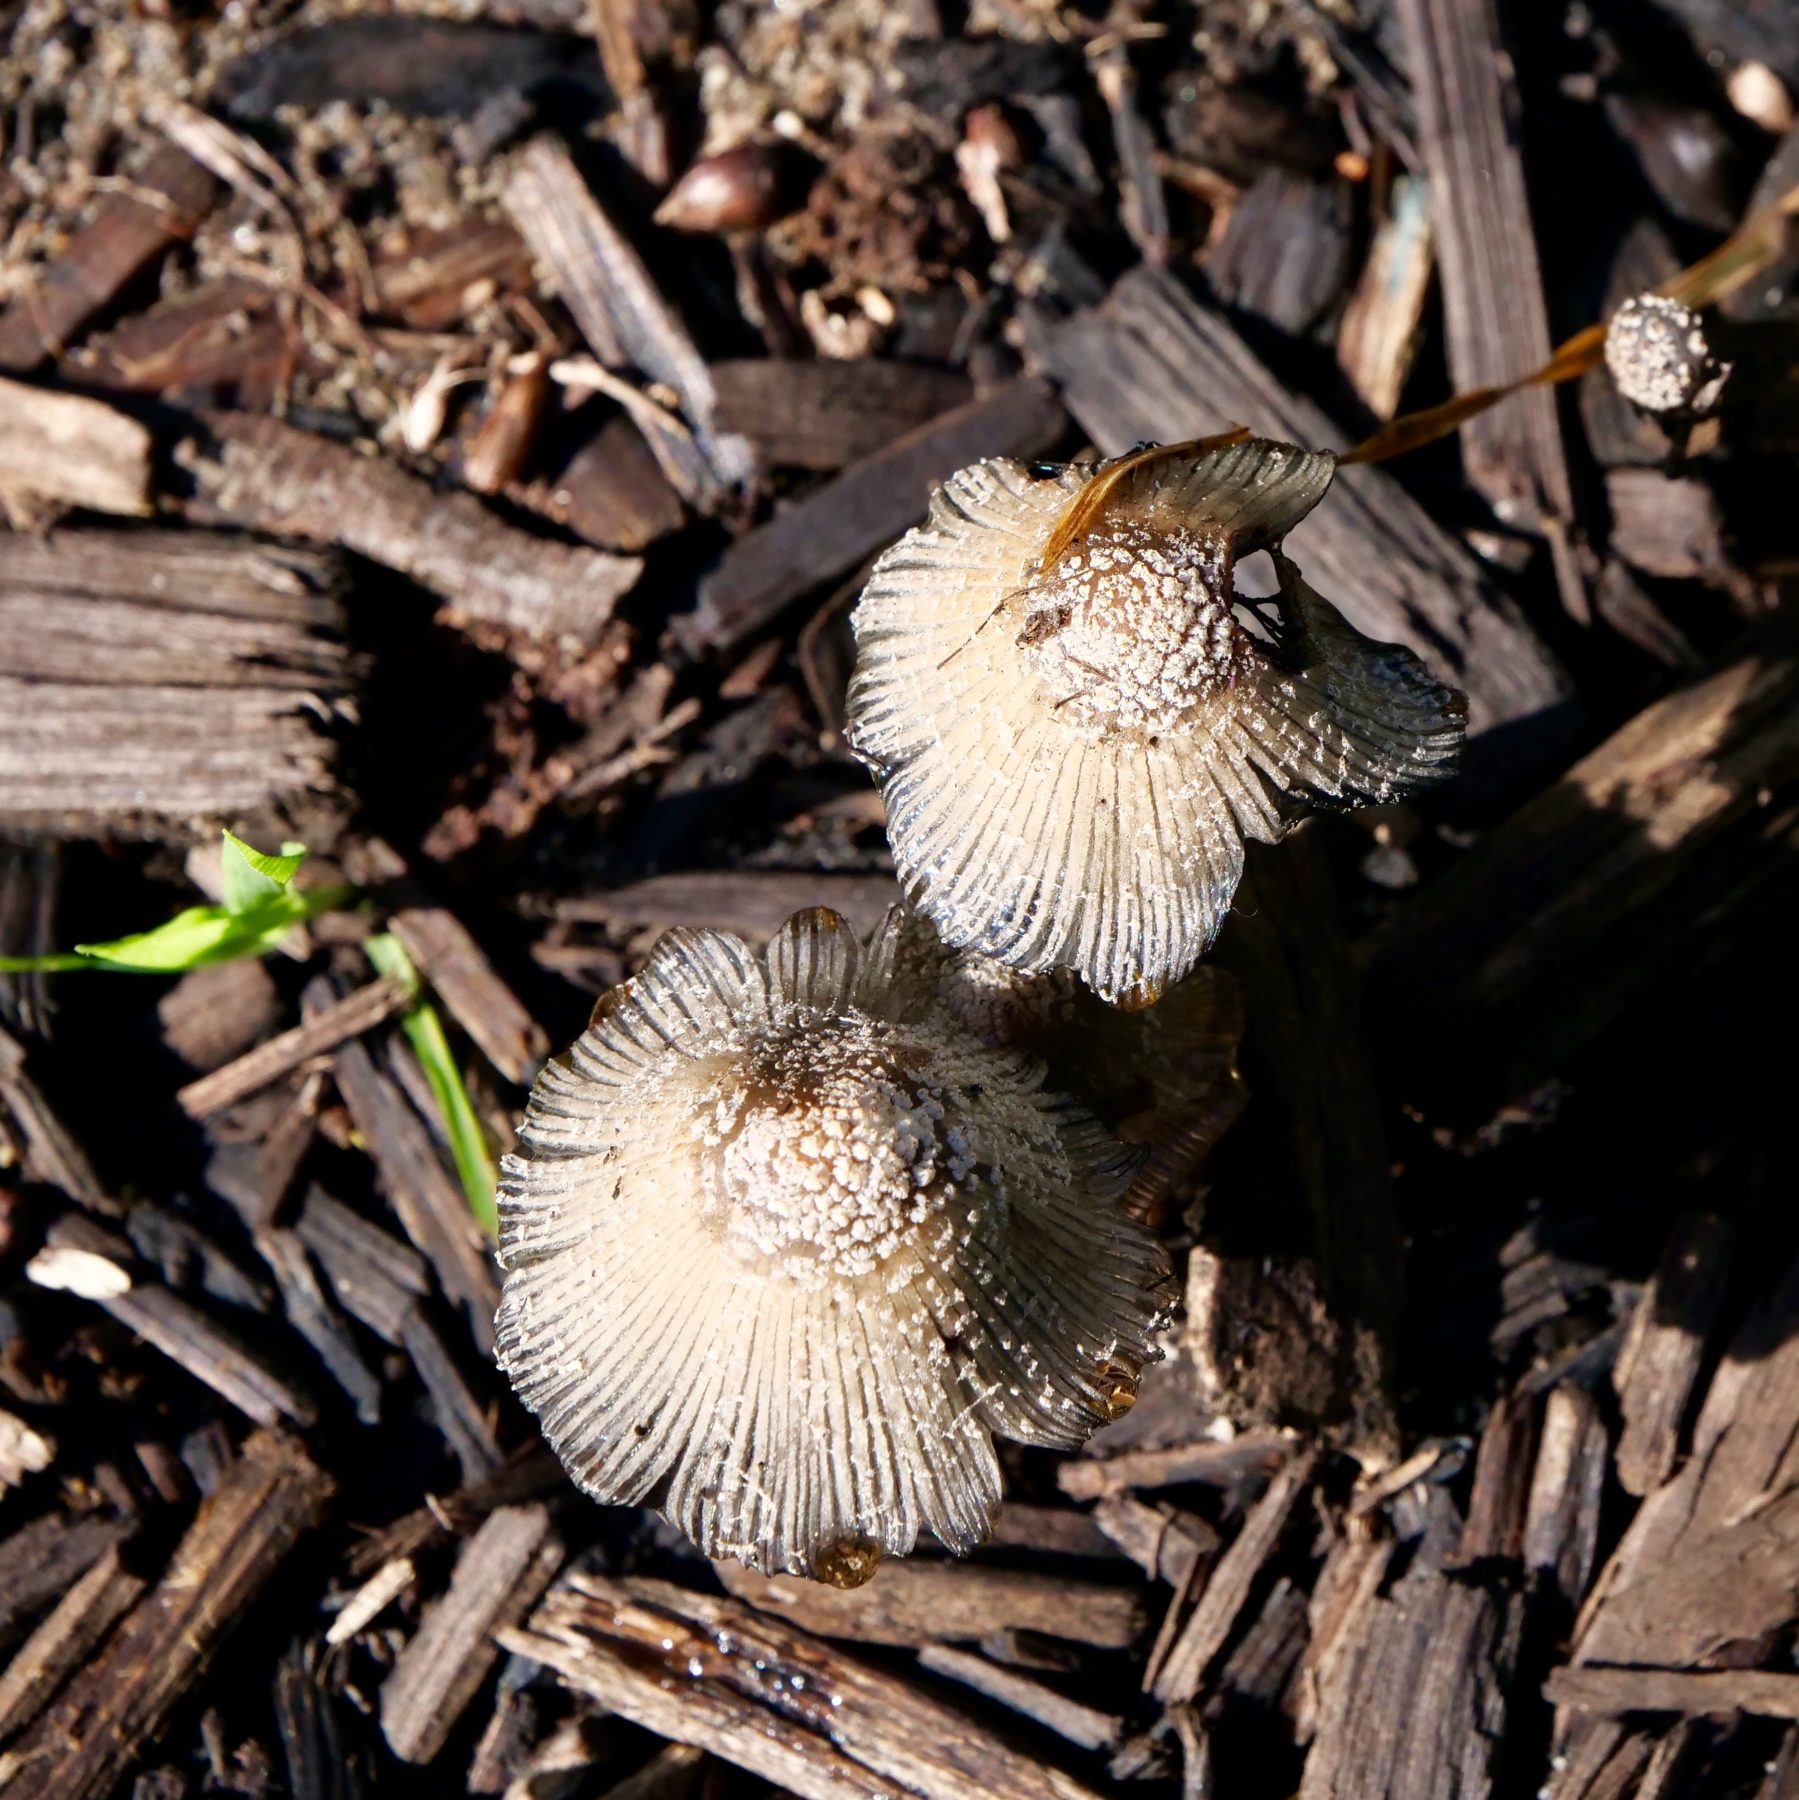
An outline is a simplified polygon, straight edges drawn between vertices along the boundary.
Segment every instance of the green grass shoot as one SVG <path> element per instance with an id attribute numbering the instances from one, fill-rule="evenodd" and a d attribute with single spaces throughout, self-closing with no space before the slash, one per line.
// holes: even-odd
<path id="1" fill-rule="evenodd" d="M 414 996 L 399 1021 L 437 1102 L 464 1192 L 474 1217 L 490 1238 L 498 1238 L 494 1165 L 466 1087 L 435 1008 L 423 997 L 420 977 L 405 949 L 392 934 L 382 934 L 369 938 L 364 947 L 377 972 L 403 984 Z"/>
<path id="2" fill-rule="evenodd" d="M 343 904 L 352 890 L 340 884 L 300 891 L 291 884 L 308 851 L 301 843 L 284 843 L 277 854 L 263 853 L 225 831 L 222 844 L 223 904 L 188 907 L 160 926 L 109 941 L 78 945 L 72 951 L 27 957 L 0 957 L 0 973 L 65 972 L 96 969 L 141 974 L 174 974 L 243 957 L 267 955 L 297 925 Z"/>

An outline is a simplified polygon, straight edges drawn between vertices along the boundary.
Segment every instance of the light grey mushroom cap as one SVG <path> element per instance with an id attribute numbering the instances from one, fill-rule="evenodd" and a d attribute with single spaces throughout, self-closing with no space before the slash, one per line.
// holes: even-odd
<path id="1" fill-rule="evenodd" d="M 852 1586 L 927 1530 L 958 1551 L 985 1537 L 1001 1490 L 992 1434 L 1069 1449 L 1129 1404 L 1172 1292 L 1162 1246 L 1120 1206 L 1138 1160 L 1075 1104 L 1044 1090 L 1041 1066 L 962 1032 L 906 973 L 898 914 L 863 948 L 842 918 L 821 908 L 790 919 L 760 957 L 729 933 L 679 930 L 662 937 L 641 973 L 604 999 L 588 1032 L 540 1077 L 501 1186 L 500 1360 L 574 1479 L 597 1500 L 657 1506 L 709 1554 Z"/>

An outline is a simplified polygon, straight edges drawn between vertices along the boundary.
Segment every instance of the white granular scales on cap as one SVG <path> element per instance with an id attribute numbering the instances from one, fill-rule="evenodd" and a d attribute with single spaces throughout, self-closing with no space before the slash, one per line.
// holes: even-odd
<path id="1" fill-rule="evenodd" d="M 1026 663 L 1042 682 L 1046 699 L 1089 737 L 1110 731 L 1162 732 L 1177 729 L 1205 699 L 1231 685 L 1242 663 L 1244 638 L 1232 615 L 1228 547 L 1223 539 L 1179 528 L 1161 533 L 1138 521 L 1127 520 L 1061 559 L 1053 575 L 1032 587 L 1022 635 Z"/>
<path id="2" fill-rule="evenodd" d="M 1676 301 L 1656 294 L 1643 294 L 1626 301 L 1613 316 L 1607 328 L 1604 350 L 1607 367 L 1623 396 L 1648 411 L 1659 412 L 1700 408 L 1711 401 L 1728 370 L 1720 367 L 1712 355 L 1699 314 Z"/>
<path id="3" fill-rule="evenodd" d="M 1276 841 L 1299 801 L 1357 804 L 1383 800 L 1451 771 L 1463 737 L 1465 704 L 1405 649 L 1364 639 L 1277 552 L 1282 539 L 1326 493 L 1336 466 L 1330 454 L 1253 439 L 1228 444 L 1155 448 L 1094 469 L 988 461 L 959 472 L 934 496 L 929 520 L 882 556 L 852 615 L 859 653 L 848 702 L 852 746 L 882 782 L 891 848 L 908 897 L 951 947 L 994 957 L 1029 975 L 1064 968 L 1112 1003 L 1147 1005 L 1193 967 L 1222 924 L 1241 874 L 1245 840 Z M 1252 630 L 1233 586 L 1237 559 L 1260 548 L 1273 552 L 1281 591 Z"/>
<path id="4" fill-rule="evenodd" d="M 1170 1295 L 1166 1255 L 1120 1205 L 1139 1162 L 1091 1117 L 1044 1087 L 1041 1064 L 971 1039 L 947 1011 L 898 914 L 863 950 L 840 917 L 820 910 L 791 919 L 761 957 L 724 932 L 670 932 L 639 975 L 603 1000 L 588 1034 L 541 1076 L 500 1188 L 501 1254 L 507 1275 L 497 1329 L 502 1363 L 576 1481 L 599 1500 L 657 1505 L 709 1554 L 842 1583 L 867 1578 L 880 1554 L 905 1552 L 923 1529 L 962 1550 L 988 1534 L 1000 1487 L 992 1434 L 1069 1448 L 1129 1403 Z"/>

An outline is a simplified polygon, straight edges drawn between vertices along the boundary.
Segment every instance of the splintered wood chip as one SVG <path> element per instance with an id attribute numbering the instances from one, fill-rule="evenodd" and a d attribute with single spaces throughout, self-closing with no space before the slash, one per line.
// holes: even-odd
<path id="1" fill-rule="evenodd" d="M 1106 1001 L 1147 1005 L 1192 967 L 1219 929 L 1241 876 L 1244 840 L 1276 841 L 1296 800 L 1377 803 L 1451 771 L 1464 735 L 1465 702 L 1403 648 L 1362 638 L 1277 549 L 1283 537 L 1326 495 L 1336 464 L 1329 454 L 1251 438 L 1151 448 L 1092 469 L 992 459 L 957 473 L 934 497 L 929 519 L 882 556 L 853 616 L 859 656 L 848 699 L 851 744 L 882 782 L 896 867 L 909 898 L 952 947 L 976 950 L 1026 971 L 1070 968 Z M 1234 589 L 1237 559 L 1257 549 L 1272 550 L 1280 594 L 1252 608 Z"/>
<path id="2" fill-rule="evenodd" d="M 1040 1063 L 976 1040 L 948 1013 L 897 912 L 863 948 L 840 916 L 818 908 L 788 920 L 761 957 L 725 932 L 676 930 L 661 938 L 642 974 L 602 999 L 588 1034 L 542 1074 L 500 1188 L 501 1254 L 508 1271 L 497 1329 L 502 1362 L 577 1483 L 601 1501 L 656 1504 L 710 1555 L 853 1587 L 927 1529 L 958 1551 L 987 1537 L 1001 1490 L 992 1434 L 1068 1449 L 1130 1404 L 1171 1290 L 1162 1247 L 1120 1205 L 1142 1153 L 1125 1149 L 1095 1119 L 1045 1087 Z"/>

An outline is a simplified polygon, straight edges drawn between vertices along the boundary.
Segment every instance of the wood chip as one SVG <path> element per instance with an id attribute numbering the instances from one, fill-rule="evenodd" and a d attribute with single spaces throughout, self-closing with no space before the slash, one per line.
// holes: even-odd
<path id="1" fill-rule="evenodd" d="M 671 622 L 683 643 L 693 652 L 731 650 L 773 622 L 788 605 L 839 576 L 898 537 L 923 516 L 931 491 L 964 465 L 990 455 L 1032 456 L 1052 448 L 1067 429 L 1063 412 L 1045 383 L 1022 376 L 910 432 L 812 491 L 730 546 L 714 573 L 702 580 L 697 608 Z"/>
<path id="2" fill-rule="evenodd" d="M 1441 273 L 1449 367 L 1458 390 L 1503 384 L 1547 362 L 1552 346 L 1537 248 L 1515 123 L 1519 106 L 1495 0 L 1398 0 L 1397 17 L 1405 44 Z M 1545 511 L 1564 523 L 1573 517 L 1572 493 L 1554 388 L 1535 386 L 1462 426 L 1463 459 L 1469 481 L 1509 524 L 1539 530 Z"/>
<path id="3" fill-rule="evenodd" d="M 36 273 L 0 316 L 0 368 L 24 373 L 61 354 L 128 284 L 169 248 L 191 237 L 221 191 L 219 183 L 182 150 L 168 144 L 157 150 L 127 184 L 102 197 L 90 221 L 72 236 L 48 267 Z"/>
<path id="4" fill-rule="evenodd" d="M 1563 1384 L 1548 1393 L 1529 1495 L 1523 1545 L 1526 1570 L 1548 1580 L 1571 1611 L 1586 1593 L 1592 1577 L 1601 1523 L 1601 1510 L 1609 1469 L 1609 1438 L 1596 1400 L 1583 1388 Z"/>
<path id="5" fill-rule="evenodd" d="M 178 1546 L 158 1585 L 125 1618 L 113 1635 L 9 1754 L 15 1770 L 8 1791 L 11 1800 L 99 1800 L 111 1793 L 144 1743 L 157 1734 L 177 1703 L 205 1670 L 225 1635 L 246 1613 L 282 1565 L 296 1540 L 320 1520 L 334 1485 L 292 1439 L 261 1431 L 251 1437 Z"/>
<path id="6" fill-rule="evenodd" d="M 565 1552 L 551 1531 L 548 1509 L 540 1504 L 496 1509 L 460 1550 L 448 1591 L 428 1609 L 418 1630 L 399 1655 L 380 1692 L 380 1726 L 390 1748 L 404 1763 L 425 1764 L 434 1761 L 497 1659 L 494 1630 L 521 1620 L 552 1580 Z"/>
<path id="7" fill-rule="evenodd" d="M 1799 660 L 1786 637 L 1771 632 L 1712 675 L 1648 707 L 1396 912 L 1360 947 L 1377 1025 L 1407 1095 L 1482 1111 L 1533 1088 L 1662 976 L 1658 947 L 1717 934 L 1780 900 L 1793 859 L 1770 853 L 1776 844 L 1799 842 L 1793 804 L 1799 789 Z"/>
<path id="8" fill-rule="evenodd" d="M 1188 1484 L 1230 1486 L 1250 1475 L 1273 1472 L 1287 1460 L 1292 1441 L 1280 1434 L 1267 1432 L 1146 1450 L 1126 1451 L 1104 1459 L 1090 1458 L 1065 1460 L 1057 1469 L 1058 1486 L 1073 1499 L 1085 1501 L 1138 1489 L 1151 1489 Z"/>
<path id="9" fill-rule="evenodd" d="M 383 976 L 310 1015 L 299 1025 L 270 1038 L 233 1062 L 181 1088 L 175 1097 L 189 1117 L 199 1119 L 215 1113 L 266 1087 L 308 1061 L 373 1028 L 409 1003 L 410 994 L 403 983 Z"/>
<path id="10" fill-rule="evenodd" d="M 1165 1704 L 1192 1700 L 1233 1630 L 1256 1581 L 1281 1540 L 1298 1501 L 1306 1490 L 1318 1458 L 1316 1450 L 1303 1449 L 1279 1470 L 1209 1574 L 1197 1602 L 1160 1666 L 1145 1683 Z"/>
<path id="11" fill-rule="evenodd" d="M 713 1566 L 727 1590 L 738 1599 L 817 1635 L 880 1644 L 918 1646 L 934 1642 L 976 1641 L 1000 1630 L 1026 1630 L 1115 1650 L 1136 1641 L 1148 1621 L 1137 1589 L 1061 1576 L 998 1569 L 980 1565 L 889 1562 L 868 1585 L 847 1592 L 791 1577 L 767 1577 L 721 1560 Z"/>
<path id="12" fill-rule="evenodd" d="M 0 1741 L 8 1739 L 33 1720 L 64 1680 L 85 1662 L 120 1617 L 137 1601 L 146 1584 L 123 1566 L 119 1547 L 115 1543 L 65 1592 L 57 1605 L 14 1655 L 0 1678 Z"/>
<path id="13" fill-rule="evenodd" d="M 42 502 L 130 516 L 147 516 L 153 511 L 150 498 L 152 438 L 145 426 L 97 400 L 0 379 L 0 407 L 4 407 L 8 428 L 0 438 L 0 497 L 27 507 Z"/>
<path id="14" fill-rule="evenodd" d="M 393 914 L 390 927 L 452 1017 L 505 1077 L 528 1088 L 549 1049 L 547 1036 L 499 976 L 473 936 L 453 913 L 435 905 L 405 905 Z"/>
<path id="15" fill-rule="evenodd" d="M 610 369 L 632 368 L 675 391 L 686 421 L 659 426 L 653 411 L 636 415 L 672 482 L 693 505 L 711 511 L 751 477 L 753 462 L 748 445 L 715 425 L 716 397 L 709 371 L 682 322 L 659 293 L 637 253 L 602 210 L 560 142 L 540 136 L 522 150 L 503 194 L 506 206 L 537 258 L 546 265 L 596 358 Z"/>
<path id="16" fill-rule="evenodd" d="M 1364 465 L 1341 471 L 1327 500 L 1294 534 L 1288 549 L 1309 580 L 1361 630 L 1377 639 L 1404 642 L 1469 696 L 1472 733 L 1512 721 L 1536 720 L 1534 751 L 1539 761 L 1570 728 L 1568 678 L 1515 607 L 1456 542 L 1384 470 Z M 1060 383 L 1067 407 L 1106 455 L 1122 454 L 1138 443 L 1181 441 L 1237 424 L 1313 448 L 1341 443 L 1341 434 L 1316 406 L 1283 387 L 1221 315 L 1195 301 L 1166 273 L 1142 268 L 1125 276 L 1101 304 L 1058 323 L 1036 316 L 1027 333 L 1036 364 Z M 1524 746 L 1513 744 L 1510 757 L 1526 756 Z"/>
<path id="17" fill-rule="evenodd" d="M 1513 1393 L 1502 1396 L 1491 1408 L 1481 1434 L 1461 1541 L 1445 1565 L 1452 1568 L 1472 1567 L 1491 1557 L 1516 1562 L 1522 1555 L 1536 1428 L 1536 1404 L 1527 1394 Z"/>
<path id="18" fill-rule="evenodd" d="M 1635 1308 L 1612 1376 L 1625 1422 L 1616 1451 L 1618 1483 L 1629 1493 L 1642 1497 L 1666 1480 L 1675 1465 L 1681 1430 L 1729 1276 L 1729 1255 L 1734 1233 L 1726 1223 L 1708 1214 L 1694 1214 L 1677 1221 L 1657 1268 Z"/>
<path id="19" fill-rule="evenodd" d="M 933 419 L 966 403 L 971 398 L 969 381 L 964 373 L 935 365 L 878 358 L 792 360 L 763 358 L 712 364 L 721 426 L 745 438 L 763 465 L 831 472 L 864 459 Z"/>
<path id="20" fill-rule="evenodd" d="M 1354 1607 L 1320 1676 L 1316 1728 L 1299 1791 L 1300 1800 L 1410 1800 L 1414 1796 L 1481 1796 L 1491 1792 L 1497 1749 L 1505 1741 L 1506 1693 L 1522 1621 L 1519 1603 L 1497 1587 L 1468 1584 L 1444 1572 L 1440 1558 L 1461 1532 L 1446 1497 L 1437 1490 L 1431 1528 L 1388 1595 L 1363 1582 L 1356 1586 Z"/>
<path id="21" fill-rule="evenodd" d="M 940 1645 L 928 1645 L 919 1653 L 918 1666 L 968 1687 L 1083 1748 L 1097 1750 L 1111 1747 L 1124 1735 L 1124 1719 L 1079 1702 L 1038 1681 L 999 1666 L 980 1655 Z"/>
<path id="22" fill-rule="evenodd" d="M 1337 362 L 1361 401 L 1382 422 L 1395 416 L 1415 354 L 1434 265 L 1427 192 L 1423 183 L 1402 175 L 1393 182 L 1388 212 L 1376 227 L 1363 271 L 1344 311 L 1337 338 Z"/>
<path id="23" fill-rule="evenodd" d="M 117 1276 L 117 1283 L 83 1284 L 80 1291 L 148 1343 L 255 1422 L 268 1428 L 287 1422 L 310 1425 L 316 1417 L 316 1404 L 303 1388 L 189 1298 L 146 1276 L 128 1244 L 92 1221 L 72 1214 L 54 1222 L 45 1236 L 50 1250 L 86 1257 Z"/>
<path id="24" fill-rule="evenodd" d="M 360 1043 L 342 1045 L 333 1058 L 334 1077 L 358 1130 L 380 1174 L 382 1187 L 410 1240 L 430 1262 L 447 1298 L 462 1311 L 476 1346 L 485 1353 L 493 1347 L 493 1315 L 498 1302 L 498 1287 L 486 1242 L 457 1183 L 445 1167 L 422 1121 Z"/>
<path id="25" fill-rule="evenodd" d="M 566 1683 L 620 1716 L 673 1741 L 695 1744 L 807 1800 L 840 1800 L 848 1792 L 882 1800 L 1093 1800 L 1092 1788 L 1014 1749 L 985 1727 L 905 1681 L 734 1601 L 713 1599 L 659 1582 L 571 1575 L 553 1590 L 524 1629 L 499 1633 L 502 1646 L 554 1669 Z"/>
<path id="26" fill-rule="evenodd" d="M 50 1512 L 16 1530 L 0 1543 L 0 1643 L 11 1638 L 42 1609 L 60 1597 L 130 1533 L 128 1521 L 98 1517 L 71 1519 L 59 1512 Z"/>
<path id="27" fill-rule="evenodd" d="M 539 538 L 506 523 L 469 493 L 441 493 L 394 463 L 264 417 L 215 411 L 202 415 L 203 430 L 181 453 L 195 475 L 198 491 L 188 510 L 194 518 L 318 543 L 339 544 L 405 575 L 442 598 L 452 621 L 585 645 L 595 643 L 620 597 L 634 585 L 641 571 L 640 560 Z"/>
<path id="28" fill-rule="evenodd" d="M 1553 1670 L 1544 1686 L 1545 1697 L 1558 1706 L 1615 1715 L 1639 1712 L 1671 1712 L 1689 1715 L 1725 1715 L 1736 1712 L 1790 1720 L 1799 1719 L 1799 1675 L 1752 1669 L 1734 1669 L 1715 1673 L 1642 1667 L 1625 1668 L 1570 1666 Z"/>
<path id="29" fill-rule="evenodd" d="M 327 717 L 351 690 L 356 669 L 345 644 L 336 560 L 309 552 L 286 552 L 200 532 L 69 530 L 47 539 L 0 535 L 0 821 L 59 834 L 191 835 L 198 820 L 265 815 L 332 789 L 336 750 Z"/>

